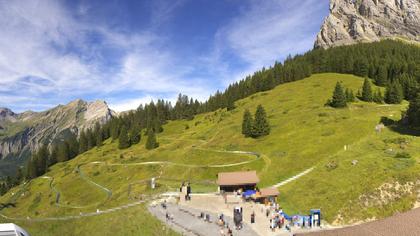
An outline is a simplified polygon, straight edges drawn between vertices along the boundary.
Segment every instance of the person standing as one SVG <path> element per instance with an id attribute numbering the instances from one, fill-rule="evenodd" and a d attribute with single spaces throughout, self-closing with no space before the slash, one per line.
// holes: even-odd
<path id="1" fill-rule="evenodd" d="M 255 223 L 255 212 L 252 212 L 251 217 L 251 224 Z"/>
<path id="2" fill-rule="evenodd" d="M 187 200 L 191 201 L 189 200 L 191 200 L 191 195 L 190 197 L 191 191 L 191 187 L 189 182 L 187 185 Z"/>

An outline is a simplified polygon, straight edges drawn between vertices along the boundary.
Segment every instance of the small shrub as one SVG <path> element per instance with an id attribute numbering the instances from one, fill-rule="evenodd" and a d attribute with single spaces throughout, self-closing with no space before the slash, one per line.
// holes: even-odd
<path id="1" fill-rule="evenodd" d="M 93 174 L 93 176 L 97 176 L 101 173 L 99 171 L 95 171 Z"/>
<path id="2" fill-rule="evenodd" d="M 120 154 L 119 158 L 122 159 L 124 159 L 124 155 L 122 154 Z"/>
<path id="3" fill-rule="evenodd" d="M 399 144 L 399 145 L 402 144 L 408 144 L 408 140 L 406 138 L 402 137 L 397 137 L 399 138 L 386 139 L 382 140 L 386 143 Z"/>
<path id="4" fill-rule="evenodd" d="M 403 159 L 407 159 L 411 158 L 411 155 L 409 153 L 405 152 L 401 152 L 397 153 L 394 157 L 394 158 Z"/>
<path id="5" fill-rule="evenodd" d="M 338 163 L 335 162 L 337 161 L 332 161 L 326 164 L 326 166 L 327 170 L 330 171 L 336 169 L 338 167 Z"/>
<path id="6" fill-rule="evenodd" d="M 329 116 L 328 113 L 322 112 L 323 113 L 319 113 L 318 116 L 321 117 L 328 117 Z"/>

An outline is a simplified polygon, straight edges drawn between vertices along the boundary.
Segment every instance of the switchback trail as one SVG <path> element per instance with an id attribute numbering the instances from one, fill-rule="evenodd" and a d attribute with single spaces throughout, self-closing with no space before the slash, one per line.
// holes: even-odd
<path id="1" fill-rule="evenodd" d="M 87 162 L 76 166 L 75 170 L 82 179 L 105 192 L 106 194 L 106 199 L 100 202 L 84 206 L 65 205 L 59 202 L 61 194 L 54 186 L 54 178 L 49 176 L 42 176 L 41 178 L 50 180 L 50 187 L 56 195 L 55 205 L 59 207 L 68 208 L 80 209 L 97 206 L 111 198 L 112 194 L 112 190 L 93 181 L 84 174 L 81 168 L 82 166 L 91 165 L 122 166 L 137 166 L 158 165 L 165 166 L 163 165 L 193 168 L 221 168 L 238 166 L 248 164 L 257 161 L 262 158 L 266 164 L 263 171 L 266 171 L 268 167 L 267 165 L 271 164 L 271 160 L 266 156 L 256 152 L 246 151 L 240 151 L 236 150 L 232 151 L 224 150 L 217 150 L 204 148 L 200 147 L 207 142 L 203 140 L 193 140 L 201 142 L 201 144 L 197 146 L 192 146 L 193 149 L 204 151 L 223 153 L 250 155 L 254 157 L 254 159 L 235 163 L 210 165 L 200 165 L 162 161 L 151 161 L 131 163 L 110 163 L 99 161 Z M 104 210 L 97 209 L 95 212 L 81 213 L 78 215 L 71 215 L 56 217 L 39 217 L 35 218 L 27 217 L 10 217 L 0 213 L 0 216 L 6 219 L 20 221 L 30 221 L 34 222 L 49 221 L 57 221 L 70 220 L 110 213 L 139 205 L 148 201 L 156 199 L 160 197 L 159 195 L 155 195 L 149 198 L 115 207 Z M 310 168 L 294 176 L 272 186 L 274 187 L 278 187 L 288 183 L 308 173 L 314 169 Z M 161 178 L 162 172 L 161 171 L 157 179 Z M 175 140 L 171 138 L 165 138 Z"/>

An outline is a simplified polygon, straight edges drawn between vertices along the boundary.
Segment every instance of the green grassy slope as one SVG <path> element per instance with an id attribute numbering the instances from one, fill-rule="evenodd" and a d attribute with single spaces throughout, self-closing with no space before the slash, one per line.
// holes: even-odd
<path id="1" fill-rule="evenodd" d="M 388 215 L 395 211 L 410 209 L 415 200 L 414 188 L 401 194 L 395 189 L 396 198 L 382 202 L 377 199 L 377 188 L 386 183 L 408 183 L 419 178 L 420 169 L 417 151 L 420 146 L 420 138 L 402 135 L 388 129 L 377 135 L 374 129 L 382 116 L 397 120 L 407 104 L 397 105 L 382 105 L 360 102 L 354 103 L 345 109 L 333 109 L 323 105 L 331 95 L 337 81 L 342 81 L 345 87 L 351 88 L 355 91 L 361 87 L 363 79 L 351 75 L 333 74 L 319 74 L 303 80 L 279 86 L 271 91 L 257 94 L 237 102 L 236 109 L 228 112 L 224 110 L 199 115 L 192 121 L 173 121 L 164 126 L 164 132 L 158 135 L 160 147 L 150 152 L 144 148 L 145 138 L 137 145 L 125 150 L 118 150 L 116 142 L 107 141 L 104 146 L 89 151 L 68 162 L 55 165 L 46 175 L 55 179 L 38 178 L 25 185 L 16 187 L 0 198 L 0 202 L 16 201 L 16 208 L 3 209 L 1 213 L 10 217 L 40 219 L 48 217 L 60 217 L 102 210 L 130 203 L 160 192 L 176 190 L 184 179 L 191 181 L 195 192 L 216 191 L 215 179 L 218 172 L 226 171 L 256 169 L 260 178 L 260 187 L 270 186 L 314 166 L 313 171 L 295 181 L 280 187 L 279 202 L 289 214 L 306 213 L 312 208 L 321 208 L 326 221 L 333 222 L 339 215 L 344 222 Z M 22 219 L 14 221 L 36 235 L 56 235 L 60 232 L 82 235 L 87 232 L 97 235 L 108 235 L 118 224 L 121 234 L 153 235 L 162 230 L 162 225 L 148 214 L 143 205 L 107 214 L 65 221 L 34 222 Z M 244 138 L 241 134 L 242 113 L 246 109 L 255 110 L 258 104 L 265 106 L 272 128 L 271 135 L 258 139 Z M 145 183 L 152 177 L 160 177 L 157 190 L 149 190 Z M 393 158 L 394 154 L 403 150 L 411 154 L 412 158 L 405 160 Z M 252 155 L 229 152 L 236 150 L 257 152 L 262 155 L 259 159 Z M 137 163 L 167 161 L 181 165 L 160 163 L 145 165 Z M 216 166 L 222 164 L 233 164 L 242 162 L 247 164 L 224 167 Z M 56 205 L 56 192 L 60 192 L 59 206 Z M 100 189 L 87 179 L 107 188 Z M 354 160 L 359 160 L 355 166 L 350 163 Z M 344 145 L 348 145 L 348 150 L 344 150 Z M 372 199 L 367 203 L 362 199 Z M 327 168 L 333 164 L 336 168 Z"/>

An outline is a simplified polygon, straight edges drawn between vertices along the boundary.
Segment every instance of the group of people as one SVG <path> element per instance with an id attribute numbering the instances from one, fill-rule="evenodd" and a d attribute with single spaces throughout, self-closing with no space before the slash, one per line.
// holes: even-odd
<path id="1" fill-rule="evenodd" d="M 224 215 L 223 213 L 219 215 L 218 221 L 217 223 L 220 227 L 220 235 L 223 236 L 232 236 L 233 234 L 233 232 L 226 221 L 225 220 Z"/>
<path id="2" fill-rule="evenodd" d="M 266 217 L 270 219 L 270 223 L 269 225 L 270 229 L 274 232 L 277 228 L 282 230 L 283 226 L 286 230 L 290 230 L 290 228 L 288 224 L 286 224 L 287 222 L 284 214 L 282 208 L 279 207 L 278 204 L 274 203 L 273 205 L 267 208 L 266 209 Z"/>
<path id="3" fill-rule="evenodd" d="M 191 187 L 189 182 L 188 181 L 186 185 L 185 182 L 183 182 L 180 188 L 180 192 L 184 195 L 185 201 L 190 201 L 191 199 Z"/>

